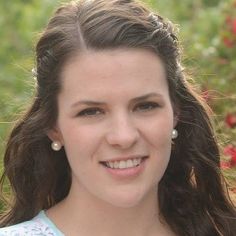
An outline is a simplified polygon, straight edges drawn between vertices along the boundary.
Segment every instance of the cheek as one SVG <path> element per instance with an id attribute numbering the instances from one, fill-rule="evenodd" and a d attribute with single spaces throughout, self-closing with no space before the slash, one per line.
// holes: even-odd
<path id="1" fill-rule="evenodd" d="M 167 114 L 166 116 L 162 116 L 161 118 L 157 118 L 155 121 L 149 122 L 147 126 L 146 127 L 144 136 L 145 136 L 146 141 L 150 147 L 151 155 L 153 158 L 153 165 L 154 169 L 158 169 L 157 173 L 162 174 L 166 168 L 168 164 L 170 158 L 172 143 L 171 135 L 173 127 L 173 121 L 172 116 L 171 116 Z"/>
<path id="2" fill-rule="evenodd" d="M 102 134 L 99 128 L 98 127 L 90 126 L 84 126 L 74 123 L 66 125 L 65 124 L 62 128 L 62 136 L 64 144 L 68 159 L 74 159 L 80 157 L 79 159 L 91 159 L 91 158 L 99 145 L 102 139 Z"/>
<path id="3" fill-rule="evenodd" d="M 170 146 L 171 144 L 171 136 L 173 128 L 173 117 L 169 115 L 163 115 L 163 116 L 155 118 L 156 119 L 151 120 L 148 122 L 142 127 L 143 133 L 147 140 L 154 146 Z"/>
<path id="4" fill-rule="evenodd" d="M 152 140 L 149 142 L 150 146 L 151 154 L 150 154 L 152 158 L 151 161 L 152 163 L 150 169 L 150 173 L 152 173 L 153 174 L 151 178 L 154 186 L 159 183 L 163 176 L 167 168 L 170 159 L 172 142 L 171 139 L 170 134 L 159 132 L 153 132 Z"/>

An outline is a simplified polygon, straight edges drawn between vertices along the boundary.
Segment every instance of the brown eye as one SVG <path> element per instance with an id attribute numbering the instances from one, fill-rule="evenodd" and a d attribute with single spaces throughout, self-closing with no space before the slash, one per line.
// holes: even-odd
<path id="1" fill-rule="evenodd" d="M 149 111 L 155 109 L 159 107 L 159 104 L 154 102 L 145 102 L 141 103 L 135 106 L 135 110 L 137 111 L 146 112 L 144 111 Z"/>
<path id="2" fill-rule="evenodd" d="M 77 116 L 85 116 L 89 117 L 96 116 L 104 113 L 103 112 L 101 109 L 97 108 L 88 108 L 86 109 L 85 109 L 80 112 L 79 112 Z"/>

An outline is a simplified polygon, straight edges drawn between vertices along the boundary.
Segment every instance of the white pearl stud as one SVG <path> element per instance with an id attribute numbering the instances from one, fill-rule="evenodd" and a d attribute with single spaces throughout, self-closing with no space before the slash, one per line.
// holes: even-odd
<path id="1" fill-rule="evenodd" d="M 58 141 L 53 141 L 51 144 L 51 148 L 55 151 L 59 151 L 62 147 L 62 144 Z"/>
<path id="2" fill-rule="evenodd" d="M 172 132 L 172 139 L 176 139 L 178 136 L 178 131 L 175 129 L 173 129 Z"/>

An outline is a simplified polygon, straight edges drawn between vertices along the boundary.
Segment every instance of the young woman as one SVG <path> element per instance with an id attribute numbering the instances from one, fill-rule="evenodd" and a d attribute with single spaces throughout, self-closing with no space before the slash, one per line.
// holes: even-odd
<path id="1" fill-rule="evenodd" d="M 32 106 L 14 128 L 7 144 L 4 162 L 2 185 L 6 176 L 9 181 L 13 192 L 13 198 L 8 211 L 4 212 L 1 219 L 0 235 L 50 235 L 89 236 L 93 235 L 110 236 L 122 235 L 127 236 L 215 236 L 219 235 L 232 236 L 236 234 L 236 212 L 226 193 L 225 185 L 219 169 L 219 152 L 206 107 L 187 80 L 182 68 L 178 40 L 172 24 L 134 0 L 82 0 L 64 5 L 56 11 L 38 42 L 36 49 L 37 75 L 37 90 Z"/>

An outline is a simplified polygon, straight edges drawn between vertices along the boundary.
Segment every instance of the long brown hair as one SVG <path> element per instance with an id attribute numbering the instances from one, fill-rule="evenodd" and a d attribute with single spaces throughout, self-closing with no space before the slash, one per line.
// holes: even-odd
<path id="1" fill-rule="evenodd" d="M 70 169 L 64 149 L 58 152 L 53 152 L 50 147 L 50 141 L 46 134 L 53 127 L 57 119 L 57 96 L 61 88 L 61 72 L 68 59 L 88 49 L 99 50 L 121 48 L 143 48 L 153 51 L 162 60 L 165 67 L 171 100 L 179 118 L 177 126 L 179 136 L 172 151 L 168 167 L 159 185 L 158 192 L 158 199 L 162 216 L 176 234 L 183 236 L 197 235 L 202 236 L 218 235 L 233 236 L 236 231 L 236 212 L 225 191 L 225 185 L 219 169 L 220 155 L 206 107 L 197 94 L 193 91 L 193 87 L 188 81 L 181 65 L 181 54 L 179 42 L 173 24 L 134 0 L 81 0 L 62 5 L 55 13 L 37 43 L 36 50 L 37 88 L 35 98 L 31 107 L 13 129 L 8 141 L 4 158 L 4 171 L 1 181 L 2 186 L 6 176 L 9 181 L 14 197 L 8 212 L 3 215 L 1 222 L 2 226 L 18 223 L 31 218 L 37 214 L 40 210 L 49 208 L 65 198 L 70 188 L 71 180 Z"/>

